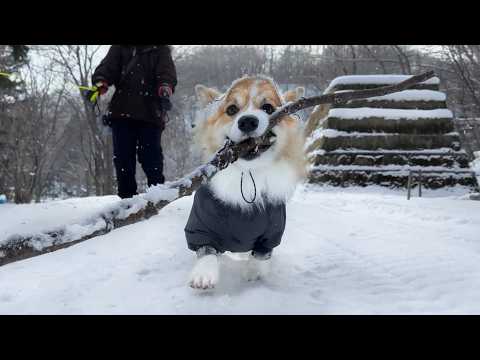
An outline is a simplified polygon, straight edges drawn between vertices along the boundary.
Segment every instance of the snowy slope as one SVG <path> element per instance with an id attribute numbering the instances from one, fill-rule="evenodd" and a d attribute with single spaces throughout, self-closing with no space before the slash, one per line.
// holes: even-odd
<path id="1" fill-rule="evenodd" d="M 0 314 L 393 314 L 423 314 L 427 313 L 480 314 L 480 201 L 461 200 L 456 196 L 436 198 L 440 192 L 427 192 L 427 197 L 406 201 L 404 191 L 397 192 L 374 188 L 360 189 L 318 188 L 300 188 L 287 208 L 287 227 L 283 242 L 274 254 L 274 270 L 271 276 L 263 281 L 252 283 L 245 282 L 240 275 L 241 260 L 226 255 L 221 258 L 222 269 L 220 283 L 215 291 L 206 293 L 193 290 L 186 286 L 187 277 L 196 256 L 186 248 L 183 230 L 191 205 L 191 196 L 174 202 L 148 221 L 115 230 L 111 233 L 66 249 L 0 267 Z"/>

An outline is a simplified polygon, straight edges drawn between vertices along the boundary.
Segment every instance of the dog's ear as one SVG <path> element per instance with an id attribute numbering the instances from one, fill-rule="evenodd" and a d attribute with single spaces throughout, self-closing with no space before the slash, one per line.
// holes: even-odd
<path id="1" fill-rule="evenodd" d="M 205 107 L 206 106 L 212 102 L 221 95 L 217 90 L 210 88 L 200 84 L 199 84 L 195 86 L 195 90 L 197 98 L 197 99 L 201 105 L 201 106 Z"/>
<path id="2" fill-rule="evenodd" d="M 305 92 L 305 88 L 303 87 L 297 87 L 296 89 L 287 91 L 282 95 L 286 103 L 295 101 L 304 96 Z"/>

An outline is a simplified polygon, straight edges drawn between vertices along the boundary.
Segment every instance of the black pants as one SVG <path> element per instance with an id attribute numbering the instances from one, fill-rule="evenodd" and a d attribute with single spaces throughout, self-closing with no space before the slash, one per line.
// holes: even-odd
<path id="1" fill-rule="evenodd" d="M 162 132 L 160 128 L 152 124 L 139 121 L 123 119 L 113 119 L 112 124 L 113 147 L 114 161 L 117 176 L 118 190 L 118 195 L 122 198 L 128 198 L 137 194 L 137 185 L 135 176 L 136 170 L 136 158 L 138 154 L 138 160 L 148 180 L 148 186 L 163 184 L 165 180 L 163 174 L 163 155 L 160 142 Z"/>

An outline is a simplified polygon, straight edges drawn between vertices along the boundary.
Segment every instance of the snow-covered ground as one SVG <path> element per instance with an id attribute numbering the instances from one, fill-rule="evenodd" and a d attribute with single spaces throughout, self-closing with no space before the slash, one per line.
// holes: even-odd
<path id="1" fill-rule="evenodd" d="M 407 202 L 405 192 L 375 188 L 338 188 L 309 186 L 299 188 L 287 209 L 287 226 L 283 241 L 274 253 L 272 275 L 264 280 L 252 283 L 243 280 L 240 271 L 244 261 L 235 256 L 225 255 L 221 258 L 221 278 L 216 290 L 207 292 L 193 290 L 187 286 L 187 279 L 196 257 L 187 249 L 183 231 L 192 201 L 192 197 L 180 199 L 166 207 L 156 216 L 144 222 L 115 230 L 108 234 L 62 250 L 0 267 L 0 314 L 480 314 L 480 201 L 462 200 L 461 192 L 427 191 L 424 198 L 415 197 Z M 0 207 L 1 215 L 21 215 L 25 207 Z M 89 211 L 101 201 L 110 202 L 108 198 L 95 201 L 85 200 L 85 207 Z M 6 226 L 2 220 L 0 228 L 3 232 Z"/>

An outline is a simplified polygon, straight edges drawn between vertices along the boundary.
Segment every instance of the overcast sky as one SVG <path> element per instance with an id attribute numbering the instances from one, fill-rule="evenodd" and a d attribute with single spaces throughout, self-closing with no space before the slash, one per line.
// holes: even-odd
<path id="1" fill-rule="evenodd" d="M 43 66 L 47 60 L 41 57 L 36 54 L 35 49 L 35 45 L 30 45 L 32 50 L 30 53 L 31 63 L 35 66 L 39 66 L 40 69 L 42 64 Z M 111 45 L 101 45 L 99 50 L 96 55 L 94 63 L 95 65 L 99 63 L 103 58 L 106 54 Z M 441 47 L 437 45 L 415 45 L 411 47 L 413 47 L 421 51 L 427 51 L 432 52 L 432 50 L 437 50 Z M 183 47 L 187 46 L 187 47 L 210 46 L 208 45 L 181 45 Z M 286 45 L 276 45 L 279 50 Z M 95 48 L 100 45 L 90 45 Z M 175 47 L 180 45 L 172 45 Z M 241 45 L 233 45 L 236 46 L 243 46 Z"/>

